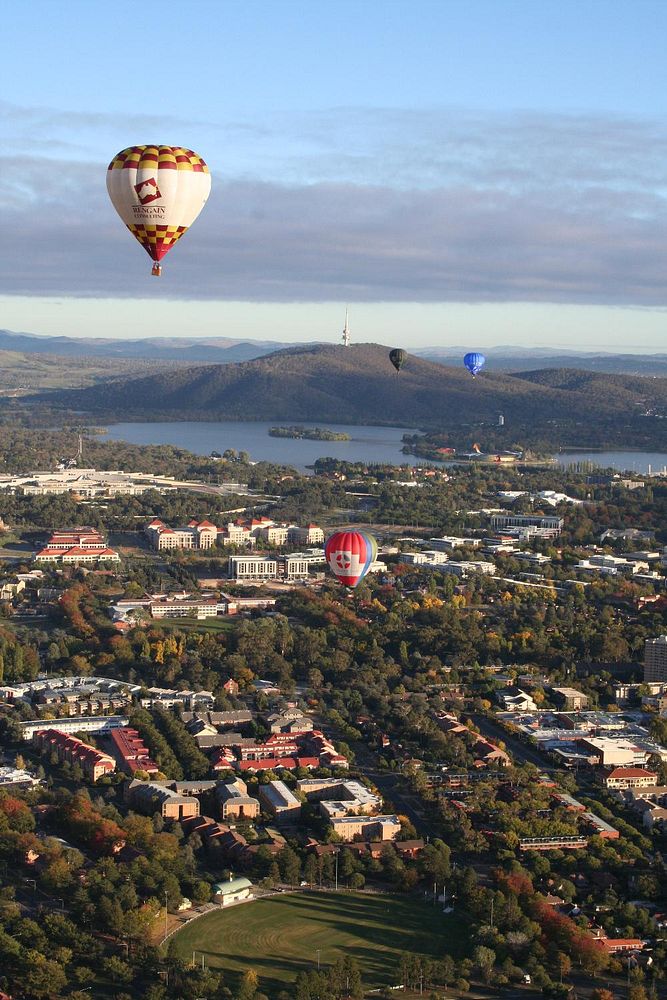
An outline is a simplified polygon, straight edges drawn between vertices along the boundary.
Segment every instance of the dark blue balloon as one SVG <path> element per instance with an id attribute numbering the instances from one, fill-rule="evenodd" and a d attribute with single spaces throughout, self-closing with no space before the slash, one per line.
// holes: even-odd
<path id="1" fill-rule="evenodd" d="M 476 352 L 470 352 L 465 355 L 464 360 L 464 365 L 474 377 L 481 369 L 484 365 L 486 360 L 483 354 Z"/>

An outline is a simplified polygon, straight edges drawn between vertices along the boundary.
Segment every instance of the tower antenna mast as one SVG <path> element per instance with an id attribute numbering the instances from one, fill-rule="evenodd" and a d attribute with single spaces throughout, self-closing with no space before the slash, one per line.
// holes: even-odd
<path id="1" fill-rule="evenodd" d="M 350 347 L 350 337 L 348 319 L 348 308 L 346 305 L 345 322 L 344 329 L 342 335 L 342 342 L 344 347 Z"/>

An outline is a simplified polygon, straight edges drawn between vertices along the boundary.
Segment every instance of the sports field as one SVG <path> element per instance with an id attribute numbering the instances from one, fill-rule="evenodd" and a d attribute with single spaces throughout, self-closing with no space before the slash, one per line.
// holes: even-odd
<path id="1" fill-rule="evenodd" d="M 299 972 L 317 967 L 317 950 L 322 965 L 332 964 L 341 955 L 350 955 L 358 960 L 366 988 L 393 984 L 401 952 L 410 952 L 438 959 L 446 953 L 458 954 L 466 937 L 466 926 L 459 916 L 444 916 L 439 907 L 402 896 L 345 892 L 302 892 L 279 895 L 252 903 L 214 911 L 186 926 L 172 938 L 180 958 L 190 962 L 194 949 L 198 963 L 205 954 L 206 964 L 234 974 L 253 968 L 260 978 L 260 988 L 271 995 L 293 982 Z"/>

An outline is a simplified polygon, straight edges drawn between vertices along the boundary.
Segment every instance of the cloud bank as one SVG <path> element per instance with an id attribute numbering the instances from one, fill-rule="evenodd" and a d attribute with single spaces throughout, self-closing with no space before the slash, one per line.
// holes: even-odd
<path id="1" fill-rule="evenodd" d="M 43 108 L 21 113 L 5 106 L 3 129 L 11 155 L 5 156 L 0 184 L 4 236 L 0 244 L 0 294 L 127 297 L 155 295 L 186 299 L 270 301 L 548 302 L 656 307 L 667 305 L 667 127 L 663 123 L 597 116 L 483 115 L 460 112 L 344 109 L 268 123 L 196 123 L 214 174 L 211 198 L 191 231 L 166 259 L 162 283 L 149 281 L 150 260 L 128 234 L 108 202 L 105 187 L 105 166 L 117 147 L 121 123 L 112 116 L 49 115 Z M 141 120 L 132 124 L 132 134 L 174 132 L 175 123 Z"/>

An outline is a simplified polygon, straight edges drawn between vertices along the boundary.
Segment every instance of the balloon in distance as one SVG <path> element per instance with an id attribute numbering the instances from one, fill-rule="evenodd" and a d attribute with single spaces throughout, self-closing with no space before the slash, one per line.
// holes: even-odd
<path id="1" fill-rule="evenodd" d="M 371 565 L 375 561 L 377 554 L 377 543 L 375 538 L 366 532 L 354 531 L 341 531 L 333 534 L 327 541 L 325 547 L 325 558 L 331 570 L 341 583 L 349 587 L 355 587 L 366 575 Z"/>
<path id="2" fill-rule="evenodd" d="M 154 262 L 152 274 L 159 276 L 161 272 L 160 261 L 195 221 L 209 196 L 211 184 L 210 172 L 203 158 L 191 150 L 181 147 L 158 145 L 130 146 L 117 154 L 109 165 L 107 172 L 107 187 L 110 198 L 119 216 L 132 234 L 144 248 Z"/>
<path id="3" fill-rule="evenodd" d="M 465 367 L 469 370 L 473 377 L 481 370 L 485 363 L 486 359 L 483 354 L 476 352 L 470 352 L 465 355 L 463 361 Z"/>
<path id="4" fill-rule="evenodd" d="M 408 357 L 408 355 L 406 351 L 402 349 L 392 349 L 389 354 L 389 358 L 396 371 L 399 372 L 405 363 Z"/>

